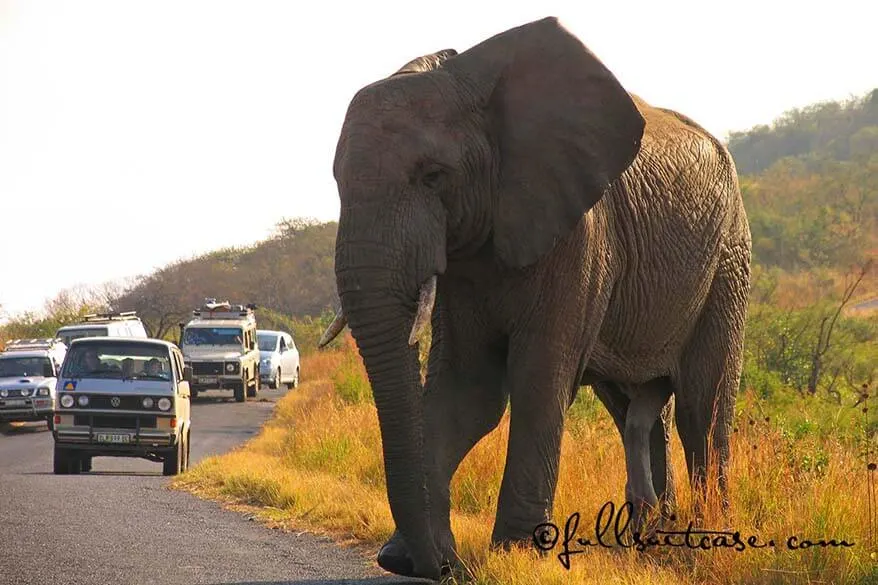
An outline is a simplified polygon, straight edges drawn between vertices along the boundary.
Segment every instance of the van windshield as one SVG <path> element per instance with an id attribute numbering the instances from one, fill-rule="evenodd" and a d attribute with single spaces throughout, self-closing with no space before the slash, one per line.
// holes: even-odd
<path id="1" fill-rule="evenodd" d="M 182 341 L 182 345 L 216 345 L 241 346 L 243 342 L 242 328 L 224 327 L 192 327 L 185 330 Z"/>
<path id="2" fill-rule="evenodd" d="M 106 342 L 91 342 L 76 344 L 69 351 L 64 362 L 62 376 L 71 377 L 170 380 L 172 375 L 168 348 L 159 345 L 149 344 L 121 343 L 113 341 Z"/>
<path id="3" fill-rule="evenodd" d="M 69 346 L 72 340 L 86 337 L 107 336 L 109 330 L 105 327 L 89 327 L 87 328 L 75 328 L 59 330 L 55 337 L 62 339 L 65 344 Z"/>
<path id="4" fill-rule="evenodd" d="M 53 372 L 52 364 L 48 357 L 35 357 L 0 357 L 0 378 L 7 377 L 43 376 L 50 377 L 54 375 Z"/>

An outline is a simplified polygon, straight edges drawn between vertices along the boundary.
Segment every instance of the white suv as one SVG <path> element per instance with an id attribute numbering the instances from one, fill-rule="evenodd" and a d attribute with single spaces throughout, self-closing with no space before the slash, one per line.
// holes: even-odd
<path id="1" fill-rule="evenodd" d="M 6 349 L 0 355 L 0 422 L 24 422 L 46 420 L 51 431 L 53 427 L 53 410 L 55 395 L 56 377 L 61 368 L 67 349 L 65 344 L 56 339 L 23 339 L 12 341 L 6 344 Z"/>

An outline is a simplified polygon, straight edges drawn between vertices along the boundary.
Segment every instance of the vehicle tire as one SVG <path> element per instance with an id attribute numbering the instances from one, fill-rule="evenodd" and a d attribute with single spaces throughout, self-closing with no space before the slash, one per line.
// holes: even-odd
<path id="1" fill-rule="evenodd" d="M 78 456 L 74 454 L 67 454 L 68 473 L 74 475 L 82 473 L 82 459 Z"/>
<path id="2" fill-rule="evenodd" d="M 167 452 L 163 464 L 163 476 L 172 476 L 180 473 L 184 455 L 183 449 L 185 440 L 182 435 L 174 449 Z"/>
<path id="3" fill-rule="evenodd" d="M 56 446 L 54 447 L 53 469 L 53 474 L 69 474 L 69 459 L 66 451 Z"/>
<path id="4" fill-rule="evenodd" d="M 188 471 L 190 464 L 191 442 L 191 431 L 187 430 L 185 448 L 185 460 L 183 472 Z"/>
<path id="5" fill-rule="evenodd" d="M 270 389 L 278 389 L 280 386 L 281 375 L 281 371 L 280 368 L 278 368 L 273 382 L 270 382 L 269 385 Z"/>
<path id="6" fill-rule="evenodd" d="M 252 387 L 248 387 L 247 397 L 251 397 L 256 397 L 259 391 L 260 380 L 257 372 L 257 374 L 253 382 Z"/>
<path id="7" fill-rule="evenodd" d="M 92 456 L 83 456 L 80 460 L 80 467 L 82 472 L 90 472 L 92 469 Z"/>
<path id="8" fill-rule="evenodd" d="M 197 398 L 198 396 L 198 392 L 200 392 L 196 389 L 190 389 L 190 400 L 193 400 Z"/>
<path id="9" fill-rule="evenodd" d="M 289 386 L 290 389 L 294 389 L 298 387 L 299 383 L 299 368 L 297 368 L 296 371 L 294 378 L 292 382 Z"/>
<path id="10" fill-rule="evenodd" d="M 234 397 L 236 402 L 246 402 L 246 381 L 242 379 L 240 383 L 234 388 Z"/>
<path id="11" fill-rule="evenodd" d="M 46 419 L 47 423 L 48 429 L 50 432 L 54 431 L 54 416 L 51 416 Z"/>

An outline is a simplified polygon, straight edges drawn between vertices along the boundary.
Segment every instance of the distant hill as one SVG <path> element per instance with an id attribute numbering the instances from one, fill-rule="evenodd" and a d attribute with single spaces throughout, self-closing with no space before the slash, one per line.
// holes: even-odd
<path id="1" fill-rule="evenodd" d="M 861 264 L 878 254 L 878 88 L 862 97 L 845 102 L 826 102 L 787 112 L 770 126 L 758 126 L 746 132 L 738 132 L 730 134 L 729 147 L 737 166 L 754 242 L 754 255 L 756 263 L 789 271 L 826 269 L 844 272 L 852 265 Z"/>
<path id="2" fill-rule="evenodd" d="M 174 331 L 178 322 L 188 319 L 192 309 L 200 305 L 204 298 L 209 297 L 241 303 L 257 303 L 261 315 L 274 314 L 296 317 L 317 316 L 338 305 L 333 267 L 337 222 L 319 223 L 297 219 L 280 221 L 275 236 L 245 248 L 231 248 L 176 262 L 142 278 L 110 301 L 115 308 L 137 311 L 151 328 L 151 335 L 162 336 Z M 274 326 L 266 322 L 265 327 Z"/>
<path id="3" fill-rule="evenodd" d="M 744 132 L 731 132 L 729 139 L 729 148 L 735 160 L 739 174 L 754 174 L 766 170 L 779 160 L 788 157 L 796 157 L 803 160 L 826 158 L 837 161 L 850 161 L 867 159 L 878 151 L 878 88 L 863 96 L 846 102 L 831 101 L 814 104 L 801 109 L 791 109 L 769 125 L 761 125 Z"/>

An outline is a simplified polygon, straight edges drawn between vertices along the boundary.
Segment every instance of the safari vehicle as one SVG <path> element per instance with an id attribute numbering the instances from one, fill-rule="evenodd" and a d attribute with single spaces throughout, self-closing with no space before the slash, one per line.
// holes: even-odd
<path id="1" fill-rule="evenodd" d="M 163 475 L 175 475 L 188 469 L 191 426 L 189 380 L 192 374 L 183 364 L 182 352 L 173 344 L 162 340 L 125 337 L 91 337 L 74 340 L 69 349 L 58 380 L 54 422 L 54 474 L 74 474 L 91 470 L 93 456 L 137 457 L 163 463 Z"/>
<path id="2" fill-rule="evenodd" d="M 135 311 L 128 312 L 98 313 L 85 315 L 82 322 L 61 327 L 56 331 L 56 337 L 61 339 L 68 347 L 73 340 L 84 337 L 104 336 L 148 338 L 145 328 Z"/>
<path id="3" fill-rule="evenodd" d="M 268 384 L 270 388 L 275 389 L 285 384 L 291 389 L 298 387 L 300 366 L 299 353 L 291 334 L 283 331 L 263 330 L 257 330 L 257 341 L 260 352 L 260 375 L 261 381 Z"/>
<path id="4" fill-rule="evenodd" d="M 193 318 L 182 328 L 180 345 L 186 365 L 190 365 L 193 373 L 191 389 L 193 397 L 200 391 L 211 389 L 232 390 L 236 401 L 243 402 L 249 397 L 255 397 L 260 388 L 259 367 L 259 353 L 256 341 L 257 328 L 253 305 L 232 305 L 227 301 L 219 303 L 212 299 L 206 299 L 202 307 L 193 311 Z"/>
<path id="5" fill-rule="evenodd" d="M 29 422 L 45 420 L 51 431 L 53 427 L 53 410 L 56 391 L 56 377 L 61 368 L 67 349 L 66 345 L 57 339 L 20 339 L 8 342 L 4 351 L 0 353 L 0 422 Z"/>

